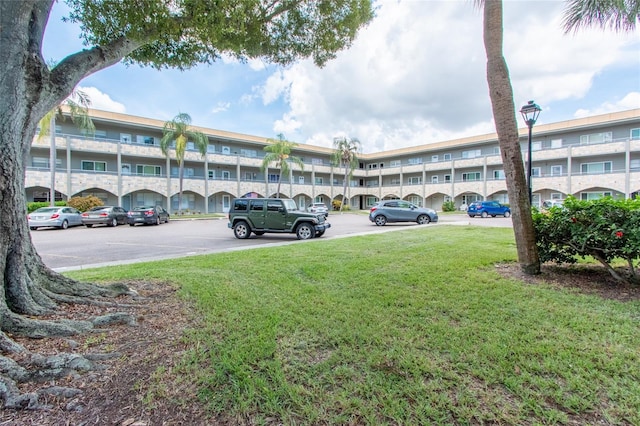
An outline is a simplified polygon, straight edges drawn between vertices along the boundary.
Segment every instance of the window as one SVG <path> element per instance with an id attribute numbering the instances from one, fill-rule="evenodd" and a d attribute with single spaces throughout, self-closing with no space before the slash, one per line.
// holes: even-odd
<path id="1" fill-rule="evenodd" d="M 493 176 L 494 180 L 505 180 L 506 177 L 505 176 L 504 170 L 494 170 L 493 172 Z"/>
<path id="2" fill-rule="evenodd" d="M 437 175 L 435 175 L 431 177 L 431 183 L 433 184 L 437 184 L 439 179 Z"/>
<path id="3" fill-rule="evenodd" d="M 182 193 L 181 205 L 182 204 L 180 208 L 187 210 L 195 210 L 195 194 L 189 193 Z M 179 209 L 178 203 L 178 199 L 179 199 L 178 195 L 174 195 L 171 199 L 171 208 L 175 210 Z"/>
<path id="4" fill-rule="evenodd" d="M 230 147 L 226 146 L 223 146 L 221 151 L 223 155 L 229 155 L 231 154 Z"/>
<path id="5" fill-rule="evenodd" d="M 377 204 L 378 200 L 376 197 L 367 197 L 366 200 L 366 206 L 369 207 L 373 206 L 373 205 Z"/>
<path id="6" fill-rule="evenodd" d="M 208 170 L 208 179 L 211 180 L 215 179 L 215 170 Z"/>
<path id="7" fill-rule="evenodd" d="M 49 168 L 49 158 L 41 157 L 33 157 L 32 160 L 32 167 L 41 168 Z"/>
<path id="8" fill-rule="evenodd" d="M 640 140 L 640 128 L 635 128 L 637 129 L 631 129 L 630 132 L 630 139 L 633 140 Z"/>
<path id="9" fill-rule="evenodd" d="M 462 158 L 464 159 L 468 159 L 475 158 L 481 156 L 481 152 L 482 151 L 479 149 L 474 150 L 462 151 Z"/>
<path id="10" fill-rule="evenodd" d="M 446 161 L 450 161 L 452 158 L 451 154 L 450 153 L 446 153 L 443 155 L 443 159 Z"/>
<path id="11" fill-rule="evenodd" d="M 230 172 L 226 170 L 224 170 L 220 173 L 222 173 L 222 179 L 225 180 L 230 180 L 231 176 Z"/>
<path id="12" fill-rule="evenodd" d="M 276 182 L 276 184 L 279 180 L 279 174 L 269 174 L 268 177 L 268 182 Z"/>
<path id="13" fill-rule="evenodd" d="M 563 198 L 563 194 L 561 193 L 551 193 L 551 200 L 562 200 Z"/>
<path id="14" fill-rule="evenodd" d="M 153 176 L 160 176 L 161 174 L 161 166 L 143 165 L 136 165 L 136 174 L 140 175 Z"/>
<path id="15" fill-rule="evenodd" d="M 323 178 L 321 177 L 315 177 L 314 182 L 317 185 L 323 185 Z"/>
<path id="16" fill-rule="evenodd" d="M 209 153 L 213 153 L 217 152 L 215 150 L 215 145 L 208 144 L 207 147 L 207 152 Z"/>
<path id="17" fill-rule="evenodd" d="M 94 138 L 105 139 L 107 138 L 107 134 L 106 130 L 94 130 L 92 134 L 90 131 L 83 129 L 82 132 L 83 134 L 93 136 Z"/>
<path id="18" fill-rule="evenodd" d="M 253 180 L 253 175 L 255 175 L 251 172 L 245 172 L 244 175 L 244 180 L 249 181 Z"/>
<path id="19" fill-rule="evenodd" d="M 267 210 L 270 211 L 276 211 L 276 212 L 280 210 L 280 208 L 283 208 L 283 204 L 282 201 L 278 200 L 267 200 Z"/>
<path id="20" fill-rule="evenodd" d="M 580 135 L 580 144 L 594 144 L 612 141 L 612 132 L 604 132 L 602 133 L 597 133 L 586 135 Z"/>
<path id="21" fill-rule="evenodd" d="M 183 168 L 183 176 L 186 177 L 193 177 L 195 172 L 193 168 L 185 168 L 187 167 Z M 174 166 L 172 167 L 171 168 L 171 176 L 174 177 L 178 177 L 179 175 L 179 167 Z"/>
<path id="22" fill-rule="evenodd" d="M 124 143 L 128 144 L 132 142 L 131 135 L 129 134 L 125 134 L 121 133 L 120 136 L 120 140 L 123 144 Z"/>
<path id="23" fill-rule="evenodd" d="M 400 167 L 401 165 L 401 161 L 399 160 L 391 160 L 390 163 L 390 167 Z"/>
<path id="24" fill-rule="evenodd" d="M 241 149 L 240 152 L 241 155 L 245 157 L 248 157 L 253 158 L 257 157 L 257 152 L 256 150 L 246 149 Z"/>
<path id="25" fill-rule="evenodd" d="M 540 177 L 541 175 L 541 168 L 539 167 L 532 167 L 532 174 L 531 172 L 532 177 Z"/>
<path id="26" fill-rule="evenodd" d="M 633 159 L 631 160 L 630 161 L 630 169 L 640 169 L 640 159 Z"/>
<path id="27" fill-rule="evenodd" d="M 538 151 L 542 150 L 542 141 L 536 141 L 532 142 L 532 151 Z"/>
<path id="28" fill-rule="evenodd" d="M 422 178 L 420 177 L 409 177 L 408 182 L 411 185 L 421 184 L 422 180 Z"/>
<path id="29" fill-rule="evenodd" d="M 422 207 L 422 201 L 421 197 L 414 195 L 408 197 L 408 201 L 414 205 Z"/>
<path id="30" fill-rule="evenodd" d="M 368 167 L 370 169 L 377 169 L 377 164 L 369 164 Z"/>
<path id="31" fill-rule="evenodd" d="M 121 173 L 124 175 L 130 175 L 131 173 L 131 166 L 132 165 L 123 163 L 121 166 Z"/>
<path id="32" fill-rule="evenodd" d="M 151 145 L 155 145 L 155 141 L 154 137 L 150 136 L 137 135 L 136 140 L 137 143 L 142 144 Z"/>
<path id="33" fill-rule="evenodd" d="M 255 211 L 262 211 L 264 208 L 264 200 L 252 200 L 250 210 Z"/>
<path id="34" fill-rule="evenodd" d="M 433 162 L 438 162 L 439 160 L 439 156 L 437 155 L 432 155 L 431 160 Z"/>
<path id="35" fill-rule="evenodd" d="M 500 147 L 498 146 L 499 147 L 494 147 L 493 151 L 494 155 L 500 155 L 501 151 L 500 152 Z"/>
<path id="36" fill-rule="evenodd" d="M 390 180 L 390 184 L 393 185 L 400 185 L 401 183 L 400 178 L 393 178 Z"/>
<path id="37" fill-rule="evenodd" d="M 323 163 L 322 159 L 318 158 L 312 158 L 312 164 L 317 165 L 323 165 Z"/>
<path id="38" fill-rule="evenodd" d="M 611 192 L 605 191 L 607 192 L 582 192 L 580 195 L 580 199 L 583 200 L 596 200 L 605 197 L 610 196 L 608 197 L 613 196 Z"/>
<path id="39" fill-rule="evenodd" d="M 562 165 L 554 165 L 550 167 L 550 172 L 551 176 L 561 176 L 563 172 L 562 173 L 563 168 Z"/>
<path id="40" fill-rule="evenodd" d="M 408 165 L 413 165 L 422 164 L 422 158 L 412 158 L 408 159 Z"/>
<path id="41" fill-rule="evenodd" d="M 445 175 L 444 176 L 444 182 L 448 183 L 451 182 L 452 178 L 451 180 L 451 175 L 447 174 Z"/>
<path id="42" fill-rule="evenodd" d="M 585 163 L 581 164 L 581 173 L 586 174 L 595 174 L 611 172 L 612 162 L 596 162 L 594 163 Z"/>
<path id="43" fill-rule="evenodd" d="M 553 139 L 552 141 L 551 139 L 551 144 L 550 146 L 552 149 L 557 148 L 561 148 L 562 146 L 562 139 Z"/>
<path id="44" fill-rule="evenodd" d="M 463 173 L 462 176 L 462 180 L 465 181 L 477 181 L 481 180 L 481 173 L 479 172 L 472 172 L 470 173 Z"/>
<path id="45" fill-rule="evenodd" d="M 233 210 L 236 211 L 247 211 L 248 209 L 248 200 L 244 199 L 235 199 L 233 205 Z"/>
<path id="46" fill-rule="evenodd" d="M 106 171 L 106 162 L 88 161 L 84 161 L 84 159 L 81 163 L 81 170 L 90 171 Z"/>

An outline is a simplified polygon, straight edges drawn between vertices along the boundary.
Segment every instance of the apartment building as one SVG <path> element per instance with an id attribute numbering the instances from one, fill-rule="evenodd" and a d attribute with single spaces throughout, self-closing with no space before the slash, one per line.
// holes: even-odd
<path id="1" fill-rule="evenodd" d="M 48 137 L 34 139 L 30 152 L 26 174 L 26 195 L 28 201 L 49 201 L 53 164 L 56 199 L 93 195 L 107 204 L 121 205 L 126 209 L 139 205 L 158 204 L 173 213 L 178 211 L 178 164 L 173 156 L 164 157 L 159 146 L 164 121 L 96 110 L 90 110 L 96 129 L 93 135 L 85 135 L 69 120 L 57 121 L 54 142 Z M 388 151 L 359 155 L 359 166 L 347 184 L 347 195 L 351 209 L 367 209 L 381 199 L 402 199 L 440 211 L 444 202 L 452 200 L 459 207 L 477 200 L 489 199 L 509 203 L 497 134 L 488 134 Z M 563 199 L 570 194 L 581 199 L 593 199 L 608 195 L 616 197 L 632 197 L 640 193 L 640 109 L 626 111 L 555 123 L 534 126 L 532 142 L 532 171 L 533 205 L 540 205 L 544 200 Z M 261 170 L 267 138 L 196 127 L 209 138 L 207 153 L 203 157 L 190 143 L 185 154 L 182 211 L 208 213 L 228 211 L 232 198 L 247 195 L 266 197 L 275 196 L 280 171 L 276 169 Z M 331 148 L 299 144 L 292 153 L 305 163 L 302 171 L 293 164 L 291 174 L 281 178 L 281 196 L 293 198 L 302 209 L 316 201 L 330 205 L 332 200 L 342 200 L 344 170 L 331 164 Z M 522 127 L 520 141 L 525 165 L 528 160 L 528 129 Z"/>

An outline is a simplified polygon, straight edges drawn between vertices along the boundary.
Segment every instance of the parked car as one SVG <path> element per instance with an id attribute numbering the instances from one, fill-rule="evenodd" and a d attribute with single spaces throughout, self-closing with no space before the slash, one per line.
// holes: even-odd
<path id="1" fill-rule="evenodd" d="M 434 209 L 419 207 L 409 202 L 401 200 L 386 200 L 380 202 L 371 208 L 369 214 L 369 220 L 379 226 L 383 226 L 387 223 L 396 222 L 416 222 L 419 224 L 427 224 L 431 222 L 438 223 L 438 216 Z"/>
<path id="2" fill-rule="evenodd" d="M 118 206 L 98 206 L 90 209 L 89 211 L 82 213 L 82 222 L 86 227 L 90 228 L 96 225 L 106 225 L 112 227 L 114 227 L 120 224 L 128 224 L 128 214 L 126 210 Z"/>
<path id="3" fill-rule="evenodd" d="M 308 207 L 308 211 L 312 213 L 324 214 L 326 218 L 329 214 L 328 208 L 324 203 L 313 203 Z"/>
<path id="4" fill-rule="evenodd" d="M 299 210 L 294 200 L 290 199 L 268 198 L 239 198 L 234 200 L 228 215 L 229 219 L 228 228 L 232 229 L 236 238 L 241 239 L 249 238 L 252 233 L 259 236 L 269 233 L 294 233 L 300 241 L 322 236 L 331 225 L 327 222 L 325 214 L 307 212 Z"/>
<path id="5" fill-rule="evenodd" d="M 547 210 L 553 207 L 563 207 L 564 200 L 558 199 L 555 199 L 551 200 L 547 200 L 543 201 L 542 206 L 542 210 Z"/>
<path id="6" fill-rule="evenodd" d="M 161 206 L 143 206 L 139 207 L 136 207 L 128 212 L 128 222 L 131 227 L 137 224 L 145 224 L 158 225 L 161 223 L 168 223 L 170 219 L 169 213 Z"/>
<path id="7" fill-rule="evenodd" d="M 471 203 L 468 207 L 467 214 L 471 217 L 479 216 L 485 218 L 489 216 L 495 217 L 498 215 L 504 216 L 506 218 L 510 217 L 511 213 L 510 208 L 495 201 L 479 201 Z"/>
<path id="8" fill-rule="evenodd" d="M 72 207 L 65 206 L 63 207 L 42 207 L 27 215 L 29 228 L 32 230 L 45 227 L 54 227 L 62 229 L 66 229 L 69 227 L 82 225 L 81 212 Z"/>

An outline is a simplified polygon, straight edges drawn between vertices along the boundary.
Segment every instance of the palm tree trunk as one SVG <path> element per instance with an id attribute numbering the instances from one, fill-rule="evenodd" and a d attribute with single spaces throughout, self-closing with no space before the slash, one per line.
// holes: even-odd
<path id="1" fill-rule="evenodd" d="M 502 0 L 485 0 L 484 5 L 484 40 L 487 57 L 487 77 L 494 118 L 504 169 L 508 194 L 512 212 L 512 217 L 518 258 L 522 271 L 526 274 L 531 275 L 540 274 L 540 263 L 537 248 L 529 198 L 529 192 L 525 177 L 516 119 L 512 88 L 507 65 L 503 55 L 503 41 Z"/>

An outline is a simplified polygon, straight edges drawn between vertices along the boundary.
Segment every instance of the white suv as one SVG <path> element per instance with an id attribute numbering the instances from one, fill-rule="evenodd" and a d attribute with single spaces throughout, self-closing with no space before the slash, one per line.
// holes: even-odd
<path id="1" fill-rule="evenodd" d="M 312 213 L 323 213 L 327 218 L 329 214 L 327 206 L 323 203 L 313 203 L 308 207 L 308 211 Z"/>

